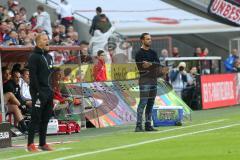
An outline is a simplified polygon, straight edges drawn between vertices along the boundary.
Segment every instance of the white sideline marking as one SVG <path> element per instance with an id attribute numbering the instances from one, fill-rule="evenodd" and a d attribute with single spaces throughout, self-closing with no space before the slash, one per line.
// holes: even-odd
<path id="1" fill-rule="evenodd" d="M 23 155 L 9 158 L 5 159 L 2 160 L 14 160 L 22 158 L 30 157 L 39 155 L 46 154 L 54 152 L 62 151 L 72 149 L 70 148 L 60 148 L 58 149 L 57 149 L 53 151 L 43 151 L 35 153 Z"/>
<path id="2" fill-rule="evenodd" d="M 162 141 L 176 138 L 183 137 L 191 135 L 193 135 L 201 133 L 213 131 L 223 129 L 232 127 L 240 125 L 240 123 L 235 123 L 237 124 L 233 124 L 225 126 L 214 128 L 203 130 L 192 132 L 182 134 L 173 136 L 165 137 L 157 139 L 149 140 L 137 143 L 126 145 L 116 147 L 108 148 L 100 150 L 89 152 L 82 153 L 68 156 L 54 159 L 52 160 L 64 160 L 73 158 L 80 157 L 88 155 L 92 155 L 94 154 L 101 153 L 105 152 L 112 151 L 116 150 L 129 148 L 146 144 Z"/>
<path id="3" fill-rule="evenodd" d="M 143 134 L 147 133 L 151 134 L 158 133 L 168 132 L 170 131 L 179 130 L 187 128 L 191 128 L 192 127 L 205 125 L 215 123 L 222 122 L 227 120 L 229 119 L 218 119 L 220 120 L 211 121 L 203 123 L 196 124 L 194 125 L 185 126 L 184 128 L 184 126 L 182 127 L 180 126 L 177 128 L 168 129 L 160 131 L 152 132 L 139 132 L 139 134 L 141 133 L 145 133 Z M 94 137 L 99 137 L 107 135 L 111 135 L 113 133 L 104 133 L 102 134 L 96 135 L 86 136 L 82 136 L 85 138 L 92 138 L 90 137 L 96 138 Z M 126 131 L 129 131 L 127 130 L 120 130 L 122 131 L 113 132 L 116 133 L 124 133 L 122 132 L 126 133 Z M 131 125 L 134 126 L 136 125 Z"/>
<path id="4" fill-rule="evenodd" d="M 203 123 L 192 125 L 187 126 L 183 127 L 179 126 L 179 128 L 174 128 L 160 131 L 152 132 L 143 132 L 146 133 L 154 134 L 158 133 L 162 133 L 171 131 L 184 129 L 187 128 L 191 128 L 192 127 L 205 125 L 215 123 L 221 122 L 226 120 L 228 119 L 220 119 L 220 120 L 205 122 L 207 123 Z"/>

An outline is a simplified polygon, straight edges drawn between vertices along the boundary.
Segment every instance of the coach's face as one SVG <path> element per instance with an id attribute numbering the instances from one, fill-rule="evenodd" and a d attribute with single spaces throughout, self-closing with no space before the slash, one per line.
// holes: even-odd
<path id="1" fill-rule="evenodd" d="M 46 35 L 42 35 L 37 43 L 37 46 L 41 48 L 45 48 L 48 44 L 49 43 L 48 36 Z"/>
<path id="2" fill-rule="evenodd" d="M 142 41 L 143 45 L 147 46 L 145 47 L 150 47 L 151 45 L 151 36 L 149 35 L 145 35 L 143 40 Z"/>

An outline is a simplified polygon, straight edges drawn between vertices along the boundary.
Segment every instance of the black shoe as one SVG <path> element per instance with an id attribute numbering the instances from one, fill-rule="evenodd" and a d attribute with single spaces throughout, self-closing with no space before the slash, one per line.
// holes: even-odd
<path id="1" fill-rule="evenodd" d="M 141 127 L 143 126 L 136 126 L 135 131 L 136 132 L 144 132 L 143 128 Z"/>
<path id="2" fill-rule="evenodd" d="M 20 132 L 24 134 L 28 134 L 27 130 L 29 129 L 27 127 L 24 120 L 21 120 L 18 125 L 17 127 Z"/>
<path id="3" fill-rule="evenodd" d="M 22 134 L 27 135 L 28 135 L 28 131 L 24 129 L 22 129 L 22 128 L 18 126 L 16 127 Z"/>
<path id="4" fill-rule="evenodd" d="M 147 126 L 146 128 L 145 126 L 145 131 L 150 131 L 148 132 L 155 131 L 159 131 L 151 126 Z"/>

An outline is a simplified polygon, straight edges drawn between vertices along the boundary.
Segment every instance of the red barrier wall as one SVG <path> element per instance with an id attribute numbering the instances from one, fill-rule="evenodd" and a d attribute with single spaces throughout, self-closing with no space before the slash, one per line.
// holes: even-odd
<path id="1" fill-rule="evenodd" d="M 238 100 L 239 94 L 237 89 L 238 83 L 238 75 L 236 74 L 218 74 L 214 75 L 205 75 L 201 76 L 201 85 L 202 105 L 202 109 L 206 109 L 223 107 L 228 106 L 239 104 Z"/>

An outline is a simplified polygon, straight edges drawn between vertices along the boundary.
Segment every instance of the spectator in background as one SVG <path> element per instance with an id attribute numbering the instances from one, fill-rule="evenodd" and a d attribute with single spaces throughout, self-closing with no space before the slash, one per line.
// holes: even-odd
<path id="1" fill-rule="evenodd" d="M 190 67 L 188 68 L 197 67 L 198 72 L 200 73 L 200 68 L 201 70 L 200 65 L 200 61 L 190 61 L 189 64 Z M 193 52 L 193 57 L 197 57 L 201 56 L 202 52 L 202 49 L 200 47 L 196 47 L 194 53 Z"/>
<path id="2" fill-rule="evenodd" d="M 196 76 L 199 75 L 197 71 L 197 67 L 196 66 L 192 66 L 190 69 L 189 74 L 190 78 L 189 76 L 189 85 L 193 85 L 196 86 Z"/>
<path id="3" fill-rule="evenodd" d="M 60 2 L 59 6 L 56 11 L 58 15 L 58 19 L 62 22 L 60 23 L 66 27 L 66 28 L 73 24 L 73 20 L 74 20 L 72 7 L 68 2 L 67 0 L 61 0 L 61 4 Z"/>
<path id="4" fill-rule="evenodd" d="M 237 58 L 238 60 L 238 50 L 236 49 L 232 49 L 231 53 L 229 55 L 225 61 L 224 60 L 224 65 L 226 72 L 234 72 L 234 64 L 236 60 Z"/>
<path id="5" fill-rule="evenodd" d="M 19 3 L 18 1 L 9 1 L 8 6 L 9 6 L 8 13 L 9 18 L 14 18 L 17 13 L 18 15 L 19 11 L 19 5 L 18 7 Z"/>
<path id="6" fill-rule="evenodd" d="M 66 27 L 63 25 L 59 25 L 59 32 L 60 38 L 62 41 L 66 41 L 65 40 L 67 37 L 66 31 Z"/>
<path id="7" fill-rule="evenodd" d="M 27 22 L 27 12 L 25 8 L 23 7 L 21 7 L 19 11 L 19 16 L 20 14 L 21 20 L 23 20 L 25 22 Z"/>
<path id="8" fill-rule="evenodd" d="M 24 30 L 20 30 L 18 35 L 19 45 L 24 45 L 25 44 L 25 40 L 27 37 L 26 31 Z"/>
<path id="9" fill-rule="evenodd" d="M 93 19 L 92 22 L 89 32 L 91 36 L 92 35 L 93 37 L 94 33 L 95 29 L 96 29 L 96 25 L 100 18 L 100 14 L 102 13 L 102 8 L 101 7 L 97 7 L 96 10 L 96 14 Z"/>
<path id="10" fill-rule="evenodd" d="M 161 55 L 159 59 L 160 61 L 160 65 L 162 66 L 166 66 L 166 61 L 165 60 L 168 56 L 169 58 L 169 54 L 167 49 L 162 49 L 161 51 Z"/>
<path id="11" fill-rule="evenodd" d="M 83 47 L 80 51 L 81 57 L 81 63 L 85 64 L 88 63 L 86 64 L 93 63 L 92 57 L 89 55 L 88 48 L 87 47 Z"/>
<path id="12" fill-rule="evenodd" d="M 105 55 L 103 50 L 99 50 L 97 53 L 97 62 L 94 66 L 93 71 L 93 76 L 96 82 L 97 81 L 105 81 L 107 80 L 106 69 L 104 57 Z"/>
<path id="13" fill-rule="evenodd" d="M 80 45 L 80 49 L 85 48 L 85 47 L 89 48 L 89 42 L 85 41 L 81 41 L 79 45 Z"/>
<path id="14" fill-rule="evenodd" d="M 167 64 L 165 59 L 168 57 L 169 57 L 168 50 L 166 49 L 162 49 L 160 59 L 159 57 L 160 64 L 162 67 L 162 72 L 164 72 L 163 76 L 162 78 L 166 81 L 168 82 L 169 81 L 169 77 L 168 75 L 169 69 L 170 71 L 173 65 L 173 61 L 168 61 L 168 62 Z"/>
<path id="15" fill-rule="evenodd" d="M 72 25 L 67 28 L 67 33 L 71 33 L 75 32 L 74 27 Z"/>
<path id="16" fill-rule="evenodd" d="M 36 44 L 35 40 L 37 35 L 39 35 L 35 32 L 31 32 L 33 31 L 29 32 L 26 39 L 25 38 L 25 43 L 30 44 L 34 46 L 36 45 Z M 30 42 L 29 43 L 29 41 L 30 41 Z"/>
<path id="17" fill-rule="evenodd" d="M 172 57 L 176 57 L 174 58 L 179 57 L 180 57 L 179 51 L 178 47 L 173 47 L 172 50 Z M 178 66 L 178 61 L 173 61 L 174 63 L 172 65 L 173 69 L 174 68 Z"/>
<path id="18" fill-rule="evenodd" d="M 28 33 L 32 31 L 32 24 L 30 22 L 26 22 L 28 23 L 25 23 L 25 29 L 26 33 Z"/>
<path id="19" fill-rule="evenodd" d="M 59 34 L 60 32 L 59 25 L 54 25 L 53 28 L 53 34 Z"/>
<path id="20" fill-rule="evenodd" d="M 234 63 L 233 72 L 240 72 L 240 59 L 238 58 L 237 58 Z"/>
<path id="21" fill-rule="evenodd" d="M 7 0 L 8 9 L 10 9 L 14 2 L 14 0 Z"/>
<path id="22" fill-rule="evenodd" d="M 197 56 L 201 57 L 202 53 L 203 53 L 201 48 L 199 47 L 198 46 L 195 50 L 194 55 L 192 56 Z"/>
<path id="23" fill-rule="evenodd" d="M 9 17 L 8 15 L 8 11 L 4 6 L 3 11 L 2 21 L 6 21 Z"/>
<path id="24" fill-rule="evenodd" d="M 53 37 L 51 41 L 50 42 L 51 45 L 61 45 L 62 41 L 60 38 L 59 34 L 53 34 Z"/>
<path id="25" fill-rule="evenodd" d="M 0 6 L 0 21 L 2 21 L 4 16 L 4 8 L 1 4 Z"/>
<path id="26" fill-rule="evenodd" d="M 78 32 L 73 32 L 72 37 L 73 45 L 80 45 L 79 36 L 78 37 Z"/>
<path id="27" fill-rule="evenodd" d="M 72 71 L 72 69 L 68 67 L 69 68 L 65 68 L 63 72 L 64 73 L 63 82 L 66 83 L 72 83 L 73 81 L 73 79 L 71 75 Z"/>
<path id="28" fill-rule="evenodd" d="M 190 73 L 188 75 L 187 73 L 187 78 L 189 78 L 189 80 L 185 88 L 183 89 L 181 94 L 182 98 L 186 104 L 192 108 L 193 109 L 197 109 L 198 105 L 198 98 L 199 94 L 197 88 L 197 77 L 199 74 L 197 72 L 197 68 L 196 66 L 192 66 L 190 69 Z"/>
<path id="29" fill-rule="evenodd" d="M 12 22 L 13 22 L 15 27 L 16 27 L 20 24 L 25 22 L 21 19 L 21 18 L 20 14 L 16 14 L 14 17 Z"/>
<path id="30" fill-rule="evenodd" d="M 211 72 L 211 61 L 209 60 L 204 60 L 200 61 L 200 67 L 199 65 L 201 72 L 201 74 L 210 74 Z M 202 52 L 197 56 L 202 57 L 207 57 L 209 54 L 209 52 L 208 48 L 204 48 L 203 50 L 202 48 Z"/>
<path id="31" fill-rule="evenodd" d="M 99 30 L 102 32 L 100 33 L 105 33 L 109 31 L 109 30 L 112 26 L 109 20 L 106 16 L 105 14 L 101 14 L 99 17 L 99 21 L 96 23 L 95 30 Z"/>
<path id="32" fill-rule="evenodd" d="M 43 30 L 47 31 L 47 34 L 50 39 L 52 39 L 52 33 L 51 20 L 49 15 L 45 10 L 44 12 L 44 7 L 41 5 L 40 4 L 37 8 L 38 15 L 37 18 L 37 23 L 35 27 L 32 29 L 35 30 L 39 28 L 43 29 Z"/>
<path id="33" fill-rule="evenodd" d="M 177 67 L 170 71 L 170 81 L 172 85 L 174 90 L 178 95 L 180 97 L 182 97 L 182 91 L 187 85 L 189 81 L 186 70 L 186 63 L 184 62 L 180 62 L 178 66 L 179 67 Z"/>
<path id="34" fill-rule="evenodd" d="M 26 27 L 27 23 L 19 23 L 16 28 L 17 28 L 17 31 L 22 31 L 22 30 L 26 31 Z"/>
<path id="35" fill-rule="evenodd" d="M 179 51 L 178 47 L 173 47 L 172 52 L 172 57 L 180 57 Z"/>
<path id="36" fill-rule="evenodd" d="M 12 30 L 12 32 L 11 30 L 9 34 L 9 38 L 7 41 L 3 42 L 8 45 L 18 45 L 19 43 L 18 39 L 18 35 L 16 31 Z"/>
<path id="37" fill-rule="evenodd" d="M 36 12 L 34 13 L 33 14 L 29 21 L 30 21 L 32 28 L 34 28 L 37 24 L 37 19 L 38 13 Z"/>
<path id="38" fill-rule="evenodd" d="M 5 22 L 0 22 L 0 43 L 4 43 L 2 42 L 6 41 L 6 40 L 8 37 L 9 39 L 8 34 L 11 30 L 8 24 L 6 23 L 8 22 L 3 21 Z"/>

